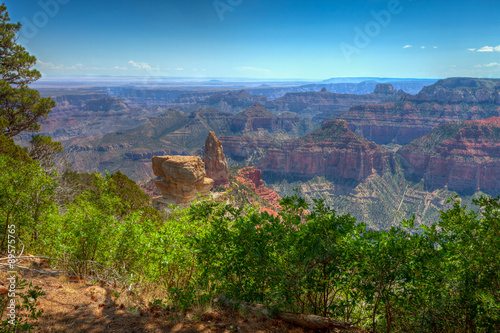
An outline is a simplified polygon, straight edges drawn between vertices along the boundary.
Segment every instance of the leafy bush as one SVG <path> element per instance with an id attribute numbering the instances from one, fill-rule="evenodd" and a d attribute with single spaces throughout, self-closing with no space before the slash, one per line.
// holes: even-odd
<path id="1" fill-rule="evenodd" d="M 80 275 L 96 275 L 99 270 L 107 270 L 132 282 L 155 286 L 165 301 L 177 309 L 185 309 L 195 304 L 206 303 L 216 295 L 223 294 L 232 299 L 266 304 L 274 313 L 280 310 L 331 317 L 374 331 L 401 332 L 492 332 L 500 330 L 500 199 L 482 198 L 474 202 L 480 208 L 479 213 L 464 207 L 455 199 L 453 208 L 441 214 L 440 221 L 430 227 L 414 225 L 414 221 L 403 221 L 400 226 L 381 231 L 372 230 L 349 215 L 339 215 L 319 200 L 311 207 L 296 194 L 281 201 L 282 211 L 275 217 L 251 207 L 237 208 L 227 203 L 199 202 L 186 209 L 176 208 L 163 220 L 133 182 L 120 173 L 105 176 L 67 172 L 61 178 L 45 172 L 37 162 L 17 160 L 0 153 L 0 222 L 1 250 L 5 251 L 6 227 L 16 225 L 16 235 L 30 252 L 75 262 L 73 269 Z M 77 191 L 60 201 L 53 195 L 73 180 L 76 184 Z"/>

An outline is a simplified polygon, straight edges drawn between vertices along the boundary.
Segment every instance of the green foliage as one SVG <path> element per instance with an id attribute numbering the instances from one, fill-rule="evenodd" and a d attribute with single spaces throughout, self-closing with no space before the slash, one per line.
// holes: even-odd
<path id="1" fill-rule="evenodd" d="M 7 229 L 9 225 L 15 225 L 16 237 L 22 240 L 25 245 L 36 244 L 42 223 L 46 217 L 54 208 L 54 204 L 51 198 L 55 185 L 53 180 L 35 163 L 19 163 L 6 155 L 0 155 L 0 193 L 0 251 L 5 251 L 7 246 Z"/>
<path id="2" fill-rule="evenodd" d="M 6 7 L 3 3 L 0 7 L 0 111 L 0 118 L 4 118 L 1 125 L 3 135 L 7 137 L 13 137 L 24 131 L 36 132 L 40 129 L 39 121 L 44 118 L 47 118 L 51 108 L 55 106 L 55 102 L 49 98 L 41 98 L 39 93 L 35 90 L 29 89 L 28 84 L 37 80 L 41 77 L 40 73 L 34 69 L 30 68 L 36 64 L 36 58 L 28 53 L 23 46 L 17 44 L 17 34 L 21 27 L 20 23 L 11 23 Z"/>
<path id="3" fill-rule="evenodd" d="M 283 211 L 278 218 L 249 209 L 245 210 L 206 203 L 190 208 L 193 218 L 200 220 L 205 227 L 194 239 L 201 280 L 212 282 L 214 291 L 235 299 L 266 304 L 271 308 L 334 317 L 375 331 L 402 332 L 430 331 L 477 332 L 491 332 L 499 329 L 499 290 L 498 286 L 500 238 L 498 222 L 500 207 L 498 200 L 482 198 L 476 202 L 483 209 L 481 215 L 456 204 L 454 208 L 442 214 L 439 224 L 419 230 L 411 220 L 385 231 L 368 230 L 364 224 L 359 224 L 349 215 L 339 216 L 319 200 L 309 215 L 303 212 L 309 206 L 297 195 L 282 200 Z"/>
<path id="4" fill-rule="evenodd" d="M 126 214 L 139 210 L 143 212 L 143 216 L 158 222 L 160 222 L 161 218 L 157 210 L 151 207 L 150 200 L 148 196 L 139 188 L 135 182 L 119 171 L 118 171 L 110 176 L 110 178 L 114 184 L 112 191 L 114 195 L 118 196 L 122 202 L 126 203 L 126 207 L 123 213 Z"/>
<path id="5" fill-rule="evenodd" d="M 56 155 L 62 152 L 63 150 L 62 144 L 58 142 L 52 140 L 51 136 L 39 135 L 33 135 L 29 143 L 29 147 L 27 149 L 29 156 L 34 160 L 39 162 L 45 168 L 52 167 L 55 163 L 54 159 Z"/>
<path id="6" fill-rule="evenodd" d="M 500 326 L 500 263 L 498 259 L 500 255 L 500 204 L 498 199 L 483 197 L 473 202 L 481 208 L 481 214 L 469 210 L 465 207 L 461 207 L 459 200 L 454 200 L 454 208 L 442 213 L 440 222 L 427 232 L 437 243 L 440 249 L 441 261 L 439 267 L 444 284 L 435 286 L 435 290 L 441 297 L 437 298 L 439 306 L 433 314 L 436 318 L 434 322 L 436 327 L 440 328 L 442 321 L 446 318 L 458 327 L 463 327 L 463 331 L 469 332 L 498 330 Z"/>
<path id="7" fill-rule="evenodd" d="M 10 157 L 14 163 L 19 163 L 19 162 L 23 163 L 32 162 L 32 160 L 23 148 L 20 147 L 15 144 L 13 139 L 9 138 L 2 134 L 0 134 L 0 154 Z M 1 117 L 0 121 L 3 120 Z"/>

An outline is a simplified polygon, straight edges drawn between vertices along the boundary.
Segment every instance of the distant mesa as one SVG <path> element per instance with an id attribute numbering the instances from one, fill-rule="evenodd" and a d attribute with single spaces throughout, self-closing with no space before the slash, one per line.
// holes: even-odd
<path id="1" fill-rule="evenodd" d="M 394 89 L 392 85 L 390 84 L 377 84 L 375 90 L 374 89 L 374 94 L 390 94 L 394 93 Z"/>
<path id="2" fill-rule="evenodd" d="M 127 109 L 127 106 L 120 98 L 107 97 L 106 98 L 94 99 L 87 101 L 84 107 L 84 111 L 92 111 L 96 112 L 99 111 L 103 111 L 107 112 L 111 110 L 120 111 L 118 110 L 123 110 Z"/>
<path id="3" fill-rule="evenodd" d="M 271 112 L 276 113 L 286 111 L 293 112 L 299 115 L 303 118 L 312 118 L 313 120 L 320 121 L 328 117 L 332 118 L 336 115 L 349 111 L 350 108 L 357 105 L 363 105 L 385 103 L 393 103 L 398 101 L 406 94 L 402 91 L 395 91 L 390 84 L 376 84 L 372 93 L 363 95 L 353 94 L 345 94 L 330 92 L 323 86 L 320 91 L 310 91 L 291 93 L 287 93 L 282 97 L 275 100 L 265 102 L 263 105 Z"/>
<path id="4" fill-rule="evenodd" d="M 156 185 L 163 196 L 155 198 L 153 202 L 157 208 L 161 208 L 170 204 L 179 205 L 187 205 L 198 197 L 198 193 L 204 196 L 208 195 L 214 184 L 214 180 L 206 177 L 205 166 L 200 157 L 194 156 L 156 156 L 152 158 L 152 164 L 154 175 L 161 178 L 161 180 L 156 181 Z"/>

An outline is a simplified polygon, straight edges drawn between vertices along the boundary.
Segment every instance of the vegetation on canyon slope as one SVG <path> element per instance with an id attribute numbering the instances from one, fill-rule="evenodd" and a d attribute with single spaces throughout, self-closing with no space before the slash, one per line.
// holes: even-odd
<path id="1" fill-rule="evenodd" d="M 433 331 L 486 332 L 500 329 L 500 264 L 497 259 L 500 254 L 500 205 L 498 200 L 482 198 L 476 202 L 481 208 L 481 214 L 471 211 L 455 200 L 452 209 L 442 213 L 440 221 L 431 227 L 419 228 L 410 220 L 384 231 L 371 230 L 348 214 L 340 215 L 319 201 L 311 208 L 297 195 L 281 200 L 283 210 L 277 218 L 252 207 L 240 208 L 208 201 L 195 204 L 185 210 L 176 210 L 168 216 L 162 216 L 150 210 L 148 200 L 131 194 L 138 190 L 133 182 L 125 182 L 122 175 L 84 175 L 72 174 L 57 178 L 47 174 L 37 162 L 25 163 L 1 154 L 0 166 L 4 171 L 0 176 L 1 209 L 0 214 L 1 252 L 7 252 L 6 227 L 15 223 L 18 236 L 25 246 L 27 252 L 67 260 L 76 275 L 96 276 L 105 272 L 122 283 L 153 286 L 165 297 L 156 303 L 184 309 L 224 294 L 227 298 L 264 304 L 274 311 L 286 311 L 332 317 L 368 329 L 391 331 Z M 72 193 L 63 200 L 54 193 Z"/>
<path id="2" fill-rule="evenodd" d="M 20 98 L 13 90 L 3 102 L 16 97 L 38 106 L 33 109 L 20 108 L 18 117 L 9 122 L 10 113 L 2 109 L 2 133 L 0 142 L 0 253 L 9 253 L 11 229 L 25 252 L 63 260 L 67 270 L 78 276 L 103 277 L 133 286 L 149 285 L 165 296 L 154 303 L 180 309 L 207 302 L 222 294 L 231 299 L 262 303 L 275 313 L 281 310 L 332 317 L 372 331 L 403 332 L 429 331 L 490 332 L 500 330 L 500 216 L 499 199 L 482 198 L 474 202 L 480 207 L 480 213 L 469 210 L 455 198 L 452 209 L 442 213 L 439 222 L 429 227 L 417 227 L 413 220 L 406 220 L 388 230 L 374 231 L 347 214 L 340 215 L 319 200 L 311 207 L 296 194 L 280 201 L 283 210 L 277 216 L 261 213 L 254 207 L 236 208 L 227 203 L 199 202 L 184 210 L 176 209 L 165 216 L 152 209 L 147 197 L 141 193 L 136 184 L 120 173 L 105 175 L 76 173 L 56 164 L 53 156 L 61 147 L 47 138 L 36 137 L 26 151 L 16 146 L 10 138 L 20 129 L 36 131 L 38 120 L 47 114 L 51 101 L 42 101 L 21 82 L 9 81 L 13 74 L 36 78 L 36 72 L 26 71 L 35 61 L 12 41 L 13 35 L 4 30 L 2 36 L 12 36 L 5 46 L 23 53 L 24 65 L 11 69 L 1 67 L 2 85 L 7 92 L 18 84 L 28 95 Z M 41 293 L 36 290 L 19 301 L 31 323 L 17 322 L 27 332 L 41 314 L 36 308 L 36 299 Z M 2 29 L 18 30 L 20 26 L 7 24 L 6 8 L 2 5 Z M 8 298 L 3 296 L 1 308 L 4 321 Z M 28 116 L 29 125 L 19 125 L 24 116 Z"/>

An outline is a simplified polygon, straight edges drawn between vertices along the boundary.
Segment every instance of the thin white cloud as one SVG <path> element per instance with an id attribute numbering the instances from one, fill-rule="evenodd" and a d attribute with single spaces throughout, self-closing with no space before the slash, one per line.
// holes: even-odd
<path id="1" fill-rule="evenodd" d="M 406 45 L 402 47 L 404 48 L 402 49 L 411 48 L 414 46 L 410 45 Z"/>
<path id="2" fill-rule="evenodd" d="M 112 69 L 119 70 L 127 70 L 130 68 L 124 67 L 116 66 Z"/>
<path id="3" fill-rule="evenodd" d="M 435 49 L 439 48 L 437 46 L 433 46 L 434 50 Z"/>
<path id="4" fill-rule="evenodd" d="M 421 46 L 422 49 L 425 49 L 427 47 L 425 46 Z"/>
<path id="5" fill-rule="evenodd" d="M 41 60 L 37 60 L 37 64 L 41 70 L 82 70 L 87 69 L 85 65 L 81 64 L 81 63 L 70 66 L 60 65 L 55 65 L 51 62 L 45 62 Z"/>
<path id="6" fill-rule="evenodd" d="M 37 60 L 37 64 L 39 65 L 41 69 L 56 70 L 64 69 L 64 65 L 54 65 L 54 64 L 50 62 L 46 62 L 39 60 Z"/>
<path id="7" fill-rule="evenodd" d="M 271 70 L 267 69 L 254 67 L 248 66 L 242 66 L 244 67 L 240 67 L 234 68 L 238 71 L 245 72 L 249 72 L 266 73 L 271 73 Z"/>
<path id="8" fill-rule="evenodd" d="M 78 64 L 77 64 L 67 68 L 65 69 L 74 69 L 81 70 L 85 68 L 86 67 L 82 64 L 80 63 Z"/>
<path id="9" fill-rule="evenodd" d="M 469 48 L 466 50 L 474 52 L 475 50 L 476 52 L 476 48 Z"/>
<path id="10" fill-rule="evenodd" d="M 475 67 L 479 68 L 484 67 L 490 67 L 488 68 L 495 67 L 499 67 L 500 65 L 500 63 L 494 62 L 491 63 L 483 65 L 476 65 Z"/>
<path id="11" fill-rule="evenodd" d="M 185 69 L 183 68 L 178 68 L 175 70 L 179 71 L 183 71 Z"/>
<path id="12" fill-rule="evenodd" d="M 152 68 L 148 63 L 142 62 L 135 62 L 131 60 L 131 61 L 127 62 L 136 69 L 141 69 L 152 70 Z"/>
<path id="13" fill-rule="evenodd" d="M 499 45 L 495 47 L 489 46 L 485 46 L 477 50 L 477 52 L 492 52 L 497 51 L 495 52 L 500 52 L 500 45 Z"/>

